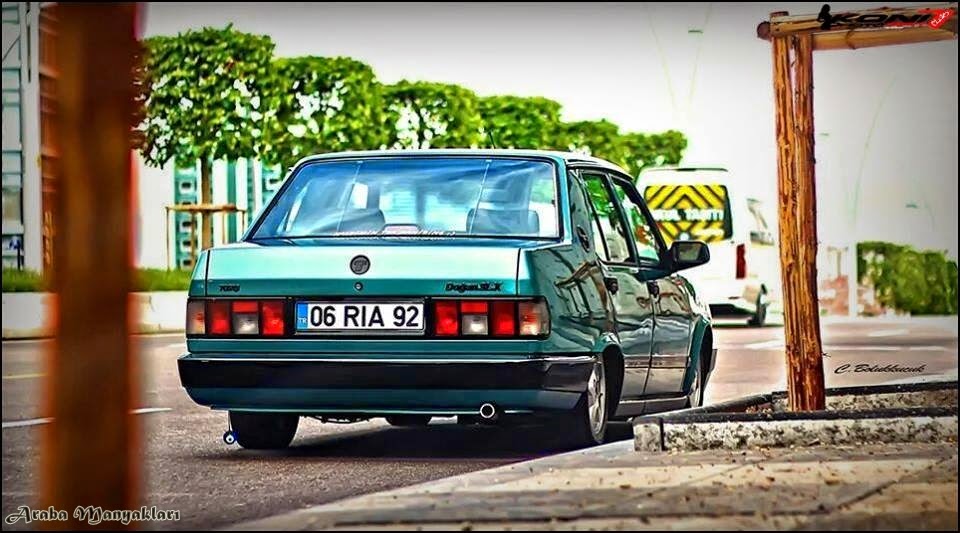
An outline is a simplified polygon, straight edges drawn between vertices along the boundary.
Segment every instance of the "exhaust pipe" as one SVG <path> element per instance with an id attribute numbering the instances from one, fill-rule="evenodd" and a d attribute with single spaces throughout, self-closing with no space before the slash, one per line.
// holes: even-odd
<path id="1" fill-rule="evenodd" d="M 489 403 L 485 403 L 480 406 L 479 414 L 482 420 L 486 421 L 491 422 L 496 420 L 498 416 L 498 411 L 495 405 Z"/>

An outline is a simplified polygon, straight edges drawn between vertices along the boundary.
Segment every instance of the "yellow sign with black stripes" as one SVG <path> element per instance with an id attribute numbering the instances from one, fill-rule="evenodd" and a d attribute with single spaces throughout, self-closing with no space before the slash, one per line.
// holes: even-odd
<path id="1" fill-rule="evenodd" d="M 645 200 L 668 245 L 675 240 L 699 240 L 707 242 L 715 242 L 730 237 L 730 210 L 726 187 L 722 185 L 694 184 L 686 185 L 649 185 L 644 190 Z"/>

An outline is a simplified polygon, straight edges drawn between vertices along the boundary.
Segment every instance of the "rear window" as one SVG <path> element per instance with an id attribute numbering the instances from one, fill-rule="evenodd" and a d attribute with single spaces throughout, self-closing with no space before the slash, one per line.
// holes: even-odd
<path id="1" fill-rule="evenodd" d="M 302 167 L 290 178 L 291 182 L 263 217 L 262 222 L 253 234 L 253 239 L 392 235 L 397 236 L 520 238 L 555 238 L 559 235 L 557 211 L 556 171 L 552 163 L 532 160 L 465 157 L 421 157 L 356 159 L 310 163 Z"/>
<path id="2" fill-rule="evenodd" d="M 731 210 L 726 186 L 714 184 L 672 184 L 670 185 L 649 185 L 644 190 L 644 198 L 668 246 L 673 240 L 698 240 L 706 242 L 715 242 L 732 238 Z"/>

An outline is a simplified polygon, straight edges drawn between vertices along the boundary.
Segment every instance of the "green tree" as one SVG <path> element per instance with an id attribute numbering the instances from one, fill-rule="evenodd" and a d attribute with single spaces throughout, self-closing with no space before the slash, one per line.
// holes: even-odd
<path id="1" fill-rule="evenodd" d="M 682 158 L 683 152 L 687 146 L 687 138 L 680 132 L 672 129 L 668 131 L 656 134 L 630 133 L 622 135 L 621 144 L 624 159 L 621 163 L 630 174 L 635 177 L 645 168 L 664 165 L 677 165 Z"/>
<path id="2" fill-rule="evenodd" d="M 385 119 L 382 90 L 371 67 L 354 59 L 343 57 L 307 57 L 278 58 L 274 62 L 276 86 L 270 106 L 276 110 L 276 120 L 272 122 L 267 137 L 269 146 L 263 157 L 269 162 L 290 166 L 302 157 L 315 153 L 333 152 L 349 150 L 378 149 L 388 141 L 387 131 L 383 126 Z"/>
<path id="3" fill-rule="evenodd" d="M 604 119 L 597 121 L 580 121 L 569 123 L 563 123 L 561 127 L 560 140 L 564 149 L 608 160 L 613 163 L 619 164 L 623 161 L 625 153 L 621 134 L 617 125 Z"/>
<path id="4" fill-rule="evenodd" d="M 395 148 L 442 148 L 459 147 L 466 148 L 478 146 L 480 142 L 481 120 L 478 110 L 477 97 L 473 92 L 456 85 L 436 83 L 401 81 L 385 88 L 388 119 L 388 146 Z"/>
<path id="5" fill-rule="evenodd" d="M 561 105 L 557 102 L 541 97 L 492 96 L 479 98 L 479 112 L 483 122 L 481 136 L 481 147 L 517 148 L 522 149 L 556 149 L 563 148 L 559 135 L 561 124 L 560 115 Z"/>
<path id="6" fill-rule="evenodd" d="M 274 45 L 269 37 L 239 32 L 228 26 L 222 29 L 205 28 L 172 36 L 159 36 L 145 40 L 143 92 L 146 113 L 141 128 L 141 151 L 147 163 L 161 166 L 171 159 L 184 166 L 193 165 L 199 160 L 201 165 L 201 203 L 212 203 L 212 160 L 257 156 L 267 151 L 264 145 L 264 133 L 270 120 L 275 118 L 264 103 L 271 99 L 274 82 L 271 76 Z M 204 215 L 201 236 L 202 247 L 212 246 L 212 217 Z"/>

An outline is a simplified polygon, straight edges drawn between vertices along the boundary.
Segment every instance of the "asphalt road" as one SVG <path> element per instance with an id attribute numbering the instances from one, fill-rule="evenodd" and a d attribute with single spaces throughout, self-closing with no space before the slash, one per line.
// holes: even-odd
<path id="1" fill-rule="evenodd" d="M 422 429 L 394 429 L 380 420 L 350 425 L 331 425 L 304 418 L 291 449 L 279 453 L 249 452 L 222 444 L 221 437 L 226 428 L 226 415 L 194 405 L 179 386 L 175 360 L 185 347 L 178 335 L 139 336 L 139 355 L 145 388 L 140 404 L 145 436 L 143 493 L 146 505 L 181 511 L 180 522 L 146 525 L 153 528 L 202 529 L 219 527 L 369 492 L 409 485 L 573 449 L 561 436 L 538 427 L 517 430 L 457 426 L 444 420 Z M 948 320 L 884 321 L 824 324 L 825 370 L 828 387 L 916 379 L 920 376 L 947 375 L 957 379 L 957 319 Z M 3 342 L 2 359 L 3 478 L 2 485 L 2 511 L 5 516 L 21 505 L 36 505 L 38 432 L 44 423 L 38 405 L 43 378 L 42 359 L 46 343 L 42 341 Z M 708 403 L 784 387 L 783 335 L 781 327 L 749 328 L 733 323 L 717 330 L 718 364 L 707 394 Z M 892 364 L 905 368 L 923 368 L 918 372 L 856 372 L 857 364 L 880 367 Z M 630 439 L 629 425 L 621 424 L 613 428 L 612 439 Z M 20 523 L 3 529 L 30 527 Z"/>

